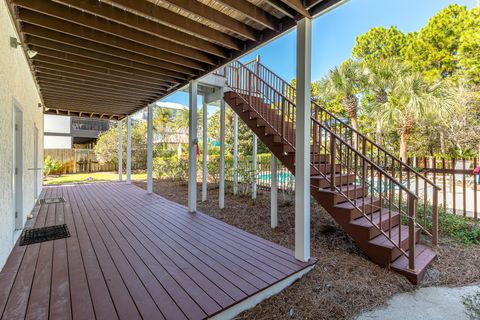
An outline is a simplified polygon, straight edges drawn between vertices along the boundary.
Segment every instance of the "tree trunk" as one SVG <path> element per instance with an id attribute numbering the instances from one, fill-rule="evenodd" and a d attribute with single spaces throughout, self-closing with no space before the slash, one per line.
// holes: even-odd
<path id="1" fill-rule="evenodd" d="M 375 136 L 375 142 L 379 145 L 381 146 L 382 134 L 382 128 L 381 121 L 379 120 L 377 120 Z"/>
<path id="2" fill-rule="evenodd" d="M 352 115 L 351 116 L 351 124 L 354 129 L 358 131 L 358 125 L 357 118 L 356 114 Z M 352 145 L 354 149 L 357 149 L 357 144 L 358 146 L 357 139 L 357 134 L 353 132 L 352 135 Z"/>
<path id="3" fill-rule="evenodd" d="M 407 142 L 409 134 L 410 133 L 403 131 L 400 135 L 400 159 L 405 162 L 406 162 L 408 158 L 407 149 Z"/>
<path id="4" fill-rule="evenodd" d="M 445 141 L 444 132 L 442 131 L 440 131 L 440 142 L 441 152 L 443 155 L 446 154 Z"/>

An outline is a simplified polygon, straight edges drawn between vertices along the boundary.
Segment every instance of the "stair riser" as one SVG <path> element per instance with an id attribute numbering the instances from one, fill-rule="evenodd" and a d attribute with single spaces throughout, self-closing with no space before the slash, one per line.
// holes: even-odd
<path id="1" fill-rule="evenodd" d="M 363 216 L 363 215 L 358 209 L 354 208 L 341 208 L 333 206 L 331 209 L 332 211 L 332 215 L 334 215 L 338 214 L 343 216 L 350 221 L 358 218 Z M 361 202 L 356 205 L 365 212 L 369 213 L 378 211 L 381 207 L 381 202 L 382 201 L 379 200 L 375 201 L 371 204 L 364 204 L 366 205 L 362 206 Z"/>
<path id="2" fill-rule="evenodd" d="M 401 252 L 396 247 L 392 248 L 375 244 L 369 243 L 368 249 L 365 250 L 371 259 L 376 263 L 383 266 L 387 266 L 393 261 L 401 255 Z M 408 250 L 409 244 L 409 237 L 407 236 L 402 239 L 401 246 L 402 250 Z M 416 230 L 416 242 L 414 243 L 419 243 L 420 230 Z"/>
<path id="3" fill-rule="evenodd" d="M 347 201 L 343 195 L 337 193 L 333 193 L 329 190 L 321 189 L 319 191 L 319 195 L 320 197 L 324 197 L 329 201 L 332 206 L 337 204 L 342 203 Z M 358 199 L 362 198 L 367 195 L 368 191 L 367 188 L 361 189 L 363 188 L 354 188 L 352 185 L 352 189 L 347 191 L 346 189 L 343 193 L 350 199 Z"/>
<path id="4" fill-rule="evenodd" d="M 380 235 L 380 231 L 375 227 L 373 225 L 369 226 L 361 226 L 351 223 L 349 228 L 355 234 L 354 238 L 358 241 L 367 242 L 377 236 Z M 389 227 L 393 228 L 399 224 L 400 220 L 399 215 L 394 215 L 391 219 L 386 218 L 385 220 L 382 220 L 381 229 L 386 232 L 388 231 Z M 389 220 L 391 221 L 389 225 Z M 379 222 L 376 223 L 379 224 Z"/>
<path id="5" fill-rule="evenodd" d="M 355 175 L 343 175 L 345 176 L 335 178 L 335 182 L 336 186 L 339 186 L 349 184 L 355 182 Z M 330 187 L 330 182 L 325 179 L 311 179 L 311 183 L 321 189 Z"/>

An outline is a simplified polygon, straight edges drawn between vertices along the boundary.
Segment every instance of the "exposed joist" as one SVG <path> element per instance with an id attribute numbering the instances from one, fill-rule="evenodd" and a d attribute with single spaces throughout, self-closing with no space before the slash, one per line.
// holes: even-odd
<path id="1" fill-rule="evenodd" d="M 87 77 L 70 73 L 67 73 L 55 70 L 43 68 L 36 68 L 34 73 L 38 76 L 42 76 L 61 80 L 65 79 L 69 79 L 72 81 L 76 81 L 79 83 L 83 82 L 89 84 L 99 86 L 107 86 L 125 90 L 130 91 L 136 93 L 149 93 L 158 91 L 158 88 L 146 88 L 134 86 L 127 84 L 123 83 L 119 83 L 106 80 L 99 79 Z"/>
<path id="2" fill-rule="evenodd" d="M 76 98 L 69 99 L 55 98 L 45 97 L 45 102 L 58 107 L 62 107 L 66 109 L 66 106 L 73 106 L 81 108 L 87 106 L 95 106 L 99 112 L 109 112 L 108 108 L 117 108 L 114 110 L 120 113 L 123 113 L 128 110 L 132 110 L 142 105 L 138 104 L 118 103 L 106 102 L 99 100 L 91 102 L 89 101 L 85 101 L 81 99 L 74 99 Z M 88 110 L 88 108 L 84 108 L 83 110 Z"/>
<path id="3" fill-rule="evenodd" d="M 121 76 L 131 76 L 138 77 L 145 80 L 150 80 L 151 83 L 165 84 L 170 87 L 174 82 L 169 81 L 162 79 L 162 75 L 158 75 L 140 70 L 107 63 L 100 61 L 66 53 L 34 46 L 29 46 L 30 48 L 38 53 L 35 60 L 49 62 L 55 60 L 59 63 L 62 61 L 68 62 L 69 65 L 74 64 L 84 67 L 90 67 L 86 70 L 94 70 L 93 68 L 98 70 L 105 69 L 107 74 L 111 72 L 116 73 Z"/>
<path id="4" fill-rule="evenodd" d="M 114 92 L 110 90 L 100 89 L 97 90 L 94 88 L 77 85 L 69 83 L 64 83 L 45 80 L 41 80 L 43 81 L 39 81 L 42 89 L 60 90 L 67 92 L 74 92 L 91 94 L 98 95 L 112 96 L 112 95 L 123 98 L 134 98 L 145 99 L 150 100 L 156 98 L 156 94 L 135 94 L 123 92 Z"/>
<path id="5" fill-rule="evenodd" d="M 70 35 L 36 25 L 24 23 L 22 27 L 23 32 L 28 35 L 33 35 L 45 39 L 67 44 L 73 46 L 94 51 L 101 53 L 143 63 L 159 67 L 165 70 L 164 74 L 171 76 L 182 78 L 186 76 L 198 75 L 198 70 L 183 66 L 177 65 L 129 50 L 123 50 L 120 45 L 113 46 L 102 44 L 98 42 L 87 40 L 83 38 Z"/>
<path id="6" fill-rule="evenodd" d="M 37 73 L 37 81 L 41 84 L 48 84 L 60 86 L 63 85 L 72 86 L 76 87 L 80 89 L 89 90 L 103 90 L 112 94 L 123 94 L 139 96 L 155 96 L 158 94 L 158 90 L 144 91 L 137 91 L 126 86 L 115 85 L 115 86 L 104 84 L 102 85 L 97 82 L 80 79 L 76 79 L 73 77 L 67 78 L 63 76 L 53 75 L 46 73 Z"/>
<path id="7" fill-rule="evenodd" d="M 91 96 L 65 92 L 63 95 L 57 92 L 53 92 L 48 90 L 42 90 L 41 92 L 42 96 L 46 99 L 53 99 L 71 101 L 80 100 L 84 102 L 95 103 L 109 103 L 115 105 L 122 105 L 124 104 L 129 106 L 134 105 L 144 104 L 148 104 L 148 101 L 140 100 L 115 100 L 111 98 L 107 98 L 100 96 L 95 96 L 91 95 Z"/>
<path id="8" fill-rule="evenodd" d="M 104 82 L 105 84 L 120 85 L 130 86 L 131 88 L 141 90 L 152 90 L 158 88 L 162 88 L 166 89 L 168 87 L 164 85 L 159 85 L 153 84 L 143 83 L 136 81 L 130 81 L 124 78 L 115 78 L 107 74 L 97 73 L 59 65 L 55 64 L 48 63 L 36 60 L 34 63 L 35 70 L 40 72 L 48 70 L 57 71 L 63 74 L 70 74 L 76 77 L 83 78 L 89 80 Z"/>
<path id="9" fill-rule="evenodd" d="M 323 1 L 315 0 L 311 0 L 307 1 L 307 6 L 309 10 L 313 17 L 314 16 L 321 13 L 329 10 L 342 3 L 346 1 L 347 0 L 321 0 Z"/>
<path id="10" fill-rule="evenodd" d="M 139 76 L 133 73 L 128 73 L 120 72 L 116 70 L 108 69 L 87 65 L 71 60 L 66 60 L 54 58 L 46 56 L 40 54 L 36 57 L 35 62 L 42 62 L 60 66 L 61 67 L 66 67 L 80 70 L 99 74 L 105 76 L 111 77 L 113 79 L 122 79 L 134 83 L 153 85 L 166 88 L 170 86 L 170 84 L 163 81 L 159 81 L 158 79 L 146 78 L 142 76 Z"/>
<path id="11" fill-rule="evenodd" d="M 27 9 L 21 9 L 19 12 L 19 18 L 23 21 L 35 26 L 43 27 L 52 30 L 59 30 L 63 33 L 83 39 L 92 41 L 98 43 L 140 54 L 163 61 L 168 63 L 168 69 L 176 71 L 178 66 L 181 66 L 202 71 L 208 70 L 206 64 L 168 52 L 148 46 L 143 46 L 140 44 L 126 39 L 114 36 L 108 33 L 99 31 L 73 23 L 65 21 L 61 19 L 43 15 L 43 14 Z"/>
<path id="12" fill-rule="evenodd" d="M 73 96 L 78 97 L 93 98 L 98 99 L 104 101 L 119 101 L 131 103 L 136 103 L 143 102 L 148 103 L 151 98 L 147 97 L 137 97 L 133 95 L 129 97 L 113 95 L 112 94 L 95 92 L 81 91 L 74 89 L 70 89 L 63 87 L 55 87 L 43 86 L 41 90 L 43 96 L 49 94 L 56 97 L 71 97 Z"/>
<path id="13" fill-rule="evenodd" d="M 113 1 L 105 0 L 101 0 L 114 6 L 118 6 L 130 9 L 148 17 L 152 18 L 161 23 L 189 33 L 231 49 L 238 50 L 242 50 L 244 45 L 237 39 L 224 33 L 183 16 L 182 16 L 148 1 L 128 0 L 117 0 Z"/>
<path id="14" fill-rule="evenodd" d="M 109 119 L 120 120 L 125 117 L 126 117 L 126 115 L 110 114 L 101 114 L 96 112 L 86 111 L 77 111 L 63 110 L 50 108 L 47 107 L 44 113 L 47 114 L 56 114 L 63 113 L 67 114 L 68 111 L 72 112 L 71 113 L 71 116 L 82 117 L 94 118 L 101 119 Z M 103 116 L 103 118 L 100 117 Z"/>
<path id="15" fill-rule="evenodd" d="M 132 70 L 130 72 L 134 72 L 147 77 L 151 77 L 173 83 L 179 83 L 186 79 L 184 74 L 183 76 L 179 73 L 174 76 L 165 75 L 165 71 L 168 74 L 172 74 L 172 71 L 167 70 L 150 65 L 105 54 L 90 50 L 72 46 L 62 43 L 32 36 L 27 36 L 25 41 L 29 44 L 29 48 L 42 54 L 47 56 L 59 58 L 64 57 L 68 59 L 72 58 L 73 59 L 80 62 L 91 65 L 120 70 Z"/>
<path id="16" fill-rule="evenodd" d="M 142 32 L 144 32 L 162 39 L 186 46 L 221 57 L 226 58 L 227 54 L 226 50 L 217 45 L 173 28 L 163 25 L 121 9 L 100 2 L 96 0 L 55 0 L 57 1 L 87 12 L 124 25 Z"/>
<path id="17" fill-rule="evenodd" d="M 304 17 L 311 18 L 311 16 L 307 9 L 305 7 L 302 0 L 281 0 L 283 3 L 293 9 L 298 13 Z"/>
<path id="18" fill-rule="evenodd" d="M 256 30 L 237 20 L 209 6 L 197 1 L 185 0 L 165 0 L 169 3 L 196 16 L 200 17 L 209 21 L 217 25 L 227 29 L 231 32 L 248 39 L 252 41 L 257 41 Z"/>
<path id="19" fill-rule="evenodd" d="M 142 31 L 116 23 L 88 13 L 82 12 L 77 9 L 49 1 L 25 0 L 17 0 L 17 5 L 41 14 L 49 21 L 44 25 L 52 27 L 59 24 L 58 18 L 67 22 L 62 28 L 62 30 L 71 32 L 76 24 L 80 25 L 88 29 L 81 33 L 74 33 L 74 35 L 86 37 L 92 41 L 93 36 L 104 43 L 111 44 L 113 41 L 105 42 L 105 35 L 112 35 L 144 46 L 148 46 L 159 50 L 164 55 L 166 60 L 177 64 L 195 67 L 188 60 L 184 61 L 179 57 L 184 57 L 199 62 L 213 65 L 216 64 L 216 58 L 211 55 L 187 46 L 156 37 Z M 37 18 L 36 23 L 41 23 Z M 97 31 L 93 33 L 89 29 Z M 115 38 L 111 40 L 119 40 Z"/>
<path id="20" fill-rule="evenodd" d="M 246 0 L 215 0 L 226 6 L 246 16 L 250 19 L 263 26 L 272 30 L 277 30 L 278 26 L 278 20 L 273 16 L 268 13 L 257 6 L 251 3 Z"/>
<path id="21" fill-rule="evenodd" d="M 296 12 L 279 0 L 265 0 L 268 5 L 269 5 L 289 18 L 294 19 L 297 14 Z"/>

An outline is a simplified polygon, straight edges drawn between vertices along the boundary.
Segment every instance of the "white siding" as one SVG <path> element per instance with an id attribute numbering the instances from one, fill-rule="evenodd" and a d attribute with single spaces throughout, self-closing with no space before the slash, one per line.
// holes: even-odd
<path id="1" fill-rule="evenodd" d="M 72 137 L 68 136 L 51 136 L 45 135 L 44 140 L 44 149 L 70 149 L 72 146 Z"/>
<path id="2" fill-rule="evenodd" d="M 33 209 L 35 197 L 35 183 L 39 193 L 41 189 L 41 181 L 42 173 L 38 171 L 38 181 L 35 181 L 35 170 L 27 170 L 34 167 L 34 127 L 38 127 L 38 165 L 41 166 L 43 162 L 43 116 L 42 109 L 37 105 L 41 101 L 26 59 L 21 47 L 14 48 L 10 47 L 10 36 L 20 39 L 15 29 L 7 8 L 6 1 L 1 1 L 0 6 L 0 118 L 0 133 L 1 137 L 0 144 L 0 268 L 2 268 L 15 241 L 14 235 L 19 235 L 15 230 L 13 182 L 14 178 L 14 152 L 13 141 L 14 137 L 13 112 L 14 104 L 22 110 L 23 118 L 23 146 L 22 150 L 23 158 L 23 212 L 19 213 L 25 223 L 27 214 Z"/>
<path id="3" fill-rule="evenodd" d="M 55 133 L 70 134 L 70 121 L 71 123 L 70 117 L 66 116 L 49 115 L 45 115 L 44 120 L 44 126 L 45 132 L 50 133 Z"/>

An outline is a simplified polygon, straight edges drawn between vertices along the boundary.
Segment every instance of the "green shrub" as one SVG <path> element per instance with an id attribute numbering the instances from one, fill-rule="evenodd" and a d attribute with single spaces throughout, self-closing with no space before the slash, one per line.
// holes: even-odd
<path id="1" fill-rule="evenodd" d="M 60 162 L 57 160 L 48 155 L 48 156 L 45 157 L 44 161 L 44 165 L 43 172 L 45 177 L 49 176 L 48 175 L 56 173 L 61 170 L 62 166 Z"/>
<path id="2" fill-rule="evenodd" d="M 153 162 L 153 170 L 155 174 L 158 178 L 162 178 L 171 179 L 177 181 L 187 181 L 188 177 L 188 159 L 184 158 L 179 159 L 175 156 L 167 158 L 163 157 L 156 157 Z"/>
<path id="3" fill-rule="evenodd" d="M 476 291 L 478 292 L 468 295 L 462 297 L 462 303 L 465 307 L 465 312 L 468 318 L 472 320 L 476 319 L 480 319 L 480 291 Z"/>

